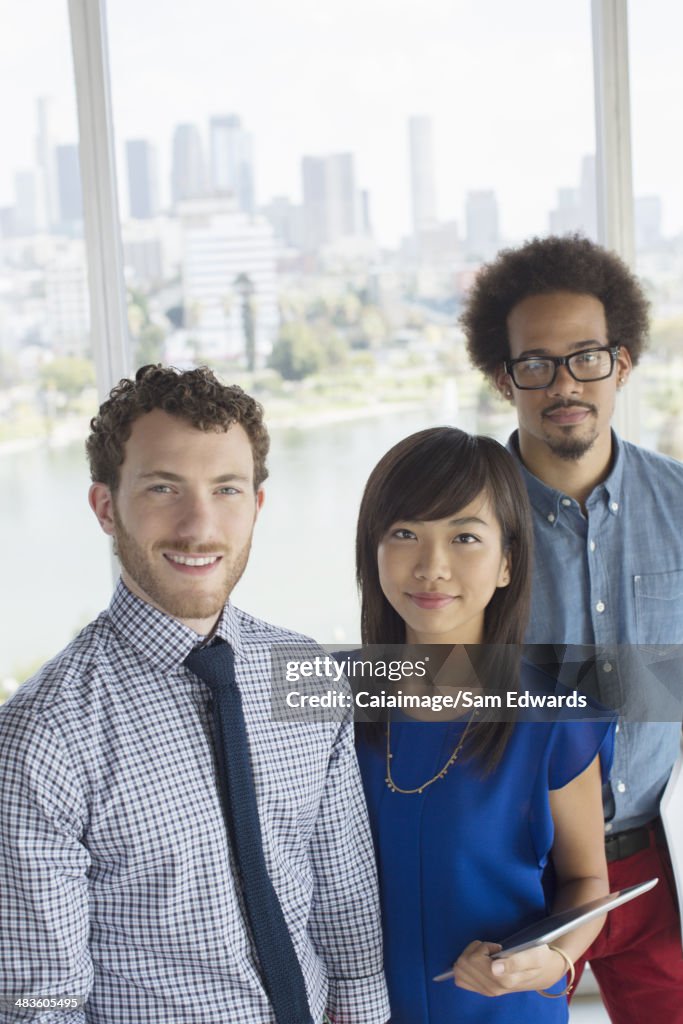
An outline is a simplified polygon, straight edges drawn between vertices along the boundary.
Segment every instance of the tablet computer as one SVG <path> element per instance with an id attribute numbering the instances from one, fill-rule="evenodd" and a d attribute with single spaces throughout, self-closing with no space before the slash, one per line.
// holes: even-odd
<path id="1" fill-rule="evenodd" d="M 519 952 L 549 943 L 575 928 L 637 897 L 653 888 L 658 883 L 658 877 L 647 881 L 609 894 L 566 911 L 543 918 L 529 926 L 501 940 L 501 950 L 490 955 L 492 959 L 503 958 Z M 441 981 L 454 976 L 451 970 L 435 977 L 433 981 Z"/>

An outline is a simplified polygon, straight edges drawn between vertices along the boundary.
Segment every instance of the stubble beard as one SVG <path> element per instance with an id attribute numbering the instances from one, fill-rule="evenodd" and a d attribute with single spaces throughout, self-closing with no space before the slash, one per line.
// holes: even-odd
<path id="1" fill-rule="evenodd" d="M 549 448 L 555 456 L 565 461 L 579 461 L 585 454 L 591 450 L 595 442 L 596 437 L 594 435 L 586 438 L 573 438 L 569 436 L 561 438 L 546 437 L 546 442 Z"/>
<path id="2" fill-rule="evenodd" d="M 561 427 L 562 433 L 559 437 L 544 431 L 546 443 L 553 454 L 562 460 L 574 462 L 579 460 L 593 448 L 598 435 L 596 419 L 596 411 L 591 410 L 590 430 L 585 436 L 574 436 L 575 427 L 569 426 Z"/>
<path id="3" fill-rule="evenodd" d="M 251 545 L 251 535 L 243 547 L 230 558 L 226 550 L 222 552 L 222 574 L 209 591 L 193 592 L 192 579 L 184 583 L 180 577 L 176 587 L 160 578 L 160 572 L 155 569 L 152 558 L 126 529 L 114 502 L 113 515 L 115 530 L 115 551 L 125 572 L 150 601 L 171 617 L 186 620 L 200 620 L 219 615 L 232 591 L 244 573 L 249 557 Z M 154 543 L 153 550 L 171 550 L 179 554 L 191 552 L 195 554 L 209 553 L 209 548 L 202 552 L 206 545 L 198 545 L 191 548 L 179 541 L 165 540 Z M 217 553 L 217 549 L 213 546 L 210 553 Z"/>

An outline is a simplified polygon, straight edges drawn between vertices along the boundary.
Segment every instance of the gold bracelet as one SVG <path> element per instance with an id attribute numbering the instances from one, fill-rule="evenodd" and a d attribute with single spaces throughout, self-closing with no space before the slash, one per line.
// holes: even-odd
<path id="1" fill-rule="evenodd" d="M 569 978 L 565 989 L 559 993 L 551 993 L 541 990 L 536 990 L 538 994 L 546 998 L 554 999 L 566 996 L 571 992 L 574 986 L 575 974 L 575 969 L 574 964 L 570 958 L 563 949 L 555 945 L 549 945 L 548 948 L 558 953 L 564 960 L 567 966 L 567 971 Z"/>

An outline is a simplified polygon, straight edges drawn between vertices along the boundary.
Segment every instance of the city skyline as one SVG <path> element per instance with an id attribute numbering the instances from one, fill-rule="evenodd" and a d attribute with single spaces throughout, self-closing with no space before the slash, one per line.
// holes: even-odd
<path id="1" fill-rule="evenodd" d="M 147 139 L 124 139 L 126 198 L 121 196 L 120 213 L 122 223 L 164 215 L 177 217 L 176 205 L 181 199 L 218 197 L 232 194 L 238 209 L 251 216 L 257 214 L 269 220 L 281 242 L 307 252 L 346 238 L 376 238 L 371 227 L 372 196 L 357 182 L 355 153 L 303 154 L 300 161 L 302 202 L 298 205 L 288 196 L 275 196 L 255 207 L 253 139 L 238 114 L 213 115 L 208 124 L 208 163 L 205 159 L 200 126 L 193 122 L 174 125 L 171 141 L 171 193 L 163 208 L 159 202 L 158 152 Z M 416 254 L 428 255 L 440 233 L 442 250 L 447 237 L 455 240 L 452 259 L 489 260 L 506 240 L 500 228 L 500 205 L 494 189 L 469 189 L 462 198 L 462 214 L 458 220 L 438 218 L 434 183 L 432 118 L 422 115 L 407 118 L 405 171 L 409 179 L 412 228 L 400 241 L 416 240 Z M 36 154 L 34 166 L 14 172 L 15 214 L 6 221 L 8 207 L 0 207 L 4 223 L 14 223 L 13 235 L 34 234 L 46 229 L 69 234 L 80 234 L 82 213 L 77 145 L 52 144 L 49 98 L 37 97 L 36 102 Z M 579 232 L 596 239 L 595 155 L 583 154 L 575 184 L 558 186 L 542 233 Z M 657 244 L 662 236 L 663 206 L 660 195 L 634 196 L 637 241 L 642 245 Z"/>
<path id="2" fill-rule="evenodd" d="M 299 199 L 299 160 L 303 154 L 355 153 L 358 182 L 371 192 L 374 231 L 384 244 L 394 244 L 411 229 L 410 184 L 405 170 L 406 118 L 421 112 L 433 118 L 439 219 L 463 221 L 464 196 L 470 190 L 493 189 L 498 197 L 504 239 L 547 230 L 547 213 L 555 204 L 557 188 L 573 185 L 582 155 L 593 151 L 593 106 L 589 4 L 563 7 L 561 19 L 539 0 L 524 0 L 512 11 L 492 0 L 486 5 L 428 0 L 417 10 L 407 3 L 378 0 L 364 7 L 354 0 L 341 11 L 327 5 L 323 13 L 309 0 L 282 11 L 269 0 L 229 13 L 208 0 L 194 2 L 190 35 L 179 3 L 164 9 L 164 32 L 159 34 L 159 10 L 122 0 L 109 8 L 114 115 L 119 155 L 126 138 L 145 138 L 161 152 L 162 205 L 168 205 L 172 131 L 177 123 L 207 121 L 221 111 L 237 111 L 255 138 L 256 197 L 259 206 L 278 194 Z M 10 140 L 18 171 L 32 160 L 34 95 L 57 95 L 56 140 L 65 145 L 75 140 L 75 120 L 66 11 L 27 0 L 0 42 L 0 74 L 6 76 L 17 102 L 0 115 L 0 137 Z M 632 2 L 634 153 L 636 194 L 661 194 L 667 234 L 683 229 L 683 196 L 680 192 L 681 143 L 643 104 L 658 91 L 681 82 L 676 62 L 664 59 L 683 22 L 683 13 L 657 0 L 646 19 L 641 2 Z M 12 201 L 13 176 L 0 168 L 0 205 Z M 667 23 L 672 31 L 656 32 L 658 9 Z M 260 29 L 266 19 L 269 39 Z M 120 155 L 118 174 L 126 172 Z"/>

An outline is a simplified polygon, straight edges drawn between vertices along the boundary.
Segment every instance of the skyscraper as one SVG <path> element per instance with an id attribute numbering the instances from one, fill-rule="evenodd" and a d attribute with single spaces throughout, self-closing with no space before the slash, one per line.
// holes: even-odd
<path id="1" fill-rule="evenodd" d="M 595 158 L 592 154 L 582 157 L 579 184 L 578 188 L 570 187 L 560 187 L 557 192 L 557 206 L 549 213 L 549 227 L 552 234 L 578 233 L 597 241 L 597 219 Z"/>
<path id="2" fill-rule="evenodd" d="M 352 153 L 341 153 L 322 157 L 304 156 L 302 160 L 302 175 L 306 246 L 313 251 L 322 245 L 331 244 L 342 238 L 357 235 L 360 229 L 359 200 L 355 184 L 354 158 Z"/>
<path id="3" fill-rule="evenodd" d="M 44 215 L 44 192 L 41 187 L 42 181 L 42 172 L 38 170 L 25 170 L 16 172 L 14 177 L 16 202 L 15 231 L 18 235 L 29 235 L 46 227 L 46 219 Z"/>
<path id="4" fill-rule="evenodd" d="M 662 239 L 662 199 L 657 195 L 647 195 L 634 198 L 634 204 L 636 249 L 641 250 L 658 246 Z"/>
<path id="5" fill-rule="evenodd" d="M 224 115 L 210 118 L 210 141 L 211 187 L 216 192 L 230 192 L 236 197 L 238 206 L 243 212 L 254 215 L 254 191 L 253 138 L 242 127 L 240 118 L 235 115 Z"/>
<path id="6" fill-rule="evenodd" d="M 59 219 L 62 227 L 71 228 L 83 220 L 83 208 L 78 146 L 74 144 L 56 146 L 57 175 L 59 206 Z"/>
<path id="7" fill-rule="evenodd" d="M 582 232 L 580 190 L 572 187 L 562 187 L 557 190 L 557 198 L 556 207 L 549 212 L 549 229 L 551 234 L 561 235 L 578 232 Z"/>
<path id="8" fill-rule="evenodd" d="M 409 144 L 413 231 L 416 236 L 423 230 L 434 226 L 436 222 L 436 197 L 432 122 L 431 118 L 424 116 L 414 116 L 409 118 Z"/>
<path id="9" fill-rule="evenodd" d="M 495 253 L 499 244 L 499 224 L 498 205 L 494 190 L 474 190 L 467 193 L 466 204 L 466 251 L 469 258 L 477 260 L 489 260 Z"/>
<path id="10" fill-rule="evenodd" d="M 50 333 L 51 346 L 56 354 L 85 356 L 88 352 L 89 340 L 89 302 L 88 283 L 84 245 L 82 239 L 71 239 L 61 244 L 45 267 L 45 304 Z"/>
<path id="11" fill-rule="evenodd" d="M 595 156 L 591 154 L 582 156 L 579 190 L 579 198 L 581 213 L 581 231 L 590 239 L 597 241 L 597 197 Z"/>
<path id="12" fill-rule="evenodd" d="M 219 196 L 185 201 L 178 208 L 182 226 L 182 271 L 183 299 L 190 336 L 200 345 L 202 358 L 248 361 L 244 324 L 244 297 L 240 291 L 240 281 L 247 279 L 252 290 L 256 361 L 262 364 L 272 348 L 279 326 L 276 269 L 276 246 L 271 225 L 261 217 L 251 217 L 239 209 L 233 196 Z"/>
<path id="13" fill-rule="evenodd" d="M 37 228 L 49 228 L 56 224 L 60 217 L 60 209 L 58 199 L 58 190 L 57 173 L 55 163 L 55 149 L 50 126 L 50 100 L 45 97 L 41 97 L 36 100 L 37 114 L 37 133 L 35 143 L 36 161 L 42 194 L 42 202 L 38 201 L 37 205 L 42 214 L 42 222 L 38 223 Z"/>
<path id="14" fill-rule="evenodd" d="M 197 198 L 206 191 L 206 175 L 201 141 L 197 127 L 193 124 L 178 124 L 175 129 L 173 139 L 171 186 L 172 194 L 172 201 L 174 205 L 185 199 Z"/>
<path id="15" fill-rule="evenodd" d="M 156 152 L 153 146 L 146 140 L 138 139 L 126 141 L 126 147 L 130 214 L 132 218 L 143 219 L 154 217 L 159 212 L 158 189 L 158 177 Z"/>

